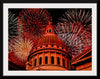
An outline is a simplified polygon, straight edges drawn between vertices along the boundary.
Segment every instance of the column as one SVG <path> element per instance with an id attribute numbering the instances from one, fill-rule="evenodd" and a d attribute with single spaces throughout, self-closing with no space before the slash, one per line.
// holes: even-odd
<path id="1" fill-rule="evenodd" d="M 48 63 L 49 64 L 51 64 L 51 55 L 49 50 L 49 52 Z"/>
<path id="2" fill-rule="evenodd" d="M 57 64 L 57 53 L 55 51 L 54 63 L 56 66 Z"/>
<path id="3" fill-rule="evenodd" d="M 46 64 L 44 63 L 45 59 L 44 52 L 42 54 L 42 65 Z"/>
<path id="4" fill-rule="evenodd" d="M 61 58 L 60 56 L 61 60 L 60 61 L 60 65 L 63 66 L 62 57 L 62 52 L 61 54 Z"/>
<path id="5" fill-rule="evenodd" d="M 39 55 L 37 53 L 37 67 L 39 64 Z"/>
<path id="6" fill-rule="evenodd" d="M 65 66 L 67 69 L 67 58 L 65 58 Z"/>

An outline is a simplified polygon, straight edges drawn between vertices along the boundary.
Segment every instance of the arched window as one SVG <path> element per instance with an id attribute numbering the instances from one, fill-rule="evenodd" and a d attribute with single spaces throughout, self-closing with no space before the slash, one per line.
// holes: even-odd
<path id="1" fill-rule="evenodd" d="M 42 46 L 39 47 L 42 48 Z"/>
<path id="2" fill-rule="evenodd" d="M 49 29 L 49 32 L 51 32 L 51 29 Z"/>
<path id="3" fill-rule="evenodd" d="M 54 64 L 54 57 L 52 55 L 51 60 L 51 64 Z"/>
<path id="4" fill-rule="evenodd" d="M 65 66 L 65 60 L 63 58 L 63 66 Z"/>
<path id="5" fill-rule="evenodd" d="M 36 66 L 37 60 L 36 58 L 34 61 L 34 66 Z"/>
<path id="6" fill-rule="evenodd" d="M 48 47 L 48 45 L 45 46 Z"/>
<path id="7" fill-rule="evenodd" d="M 53 47 L 53 45 L 50 46 Z"/>
<path id="8" fill-rule="evenodd" d="M 42 57 L 40 57 L 39 60 L 39 65 L 43 64 L 42 63 Z"/>
<path id="9" fill-rule="evenodd" d="M 58 66 L 60 63 L 60 59 L 61 58 L 57 57 L 57 62 Z"/>
<path id="10" fill-rule="evenodd" d="M 48 64 L 48 57 L 46 55 L 45 60 L 45 64 Z"/>

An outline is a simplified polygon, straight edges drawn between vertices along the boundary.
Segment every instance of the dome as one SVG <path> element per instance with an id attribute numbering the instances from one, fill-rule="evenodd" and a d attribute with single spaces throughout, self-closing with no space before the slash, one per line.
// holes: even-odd
<path id="1" fill-rule="evenodd" d="M 59 38 L 58 38 L 56 34 L 54 34 L 54 29 L 52 25 L 51 24 L 50 22 L 48 26 L 47 24 L 45 35 L 44 33 L 43 37 L 35 41 L 37 42 L 34 43 L 34 47 L 33 48 L 44 45 L 53 45 L 60 46 L 67 49 L 67 48 L 64 42 Z"/>
<path id="2" fill-rule="evenodd" d="M 28 70 L 70 70 L 71 68 L 70 62 L 71 58 L 70 54 L 64 42 L 59 38 L 58 38 L 56 34 L 54 34 L 54 29 L 52 25 L 50 24 L 52 23 L 49 23 L 46 28 L 45 35 L 44 33 L 43 37 L 37 40 L 36 41 L 33 46 L 32 50 L 31 50 L 29 55 L 27 59 L 26 68 Z"/>
<path id="3" fill-rule="evenodd" d="M 65 47 L 66 49 L 66 45 L 65 45 L 63 41 L 62 43 L 62 40 L 55 35 L 45 35 L 37 41 L 34 45 L 35 47 L 43 45 L 58 45 L 62 47 Z"/>

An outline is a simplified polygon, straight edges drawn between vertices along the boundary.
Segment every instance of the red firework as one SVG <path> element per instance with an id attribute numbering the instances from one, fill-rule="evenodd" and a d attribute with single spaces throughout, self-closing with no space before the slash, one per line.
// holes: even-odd
<path id="1" fill-rule="evenodd" d="M 85 50 L 91 47 L 92 46 L 91 31 L 91 14 L 90 10 L 86 11 L 87 10 L 78 9 L 74 9 L 72 10 L 68 10 L 64 13 L 66 14 L 63 14 L 63 17 L 59 18 L 60 20 L 60 22 L 58 23 L 56 28 L 55 31 L 57 33 L 58 37 L 62 39 L 62 41 L 64 41 L 67 46 L 72 54 L 72 57 L 74 57 L 81 53 Z"/>
<path id="2" fill-rule="evenodd" d="M 49 13 L 45 10 L 43 9 L 23 9 L 19 14 L 17 24 L 17 30 L 19 31 L 19 35 L 17 36 L 13 39 L 11 41 L 9 44 L 9 50 L 10 48 L 9 53 L 9 59 L 14 63 L 22 67 L 25 67 L 25 63 L 29 54 L 30 51 L 33 46 L 34 41 L 42 36 L 43 33 L 44 35 L 46 24 L 47 26 L 48 22 L 52 20 Z"/>
<path id="3" fill-rule="evenodd" d="M 30 39 L 26 37 L 24 37 L 20 35 L 21 36 L 18 36 L 11 41 L 9 46 L 11 50 L 9 52 L 9 58 L 12 62 L 17 64 L 18 65 L 22 67 L 25 67 L 25 63 L 29 54 L 30 51 L 33 46 L 34 42 Z"/>
<path id="4" fill-rule="evenodd" d="M 51 18 L 49 13 L 47 13 L 49 12 L 44 9 L 24 9 L 19 13 L 18 20 L 18 26 L 19 32 L 24 33 L 25 33 L 25 32 L 30 34 L 31 32 L 35 37 L 36 35 L 36 39 L 37 38 L 41 37 L 44 32 L 45 32 L 45 28 L 49 21 L 52 21 L 52 18 Z"/>

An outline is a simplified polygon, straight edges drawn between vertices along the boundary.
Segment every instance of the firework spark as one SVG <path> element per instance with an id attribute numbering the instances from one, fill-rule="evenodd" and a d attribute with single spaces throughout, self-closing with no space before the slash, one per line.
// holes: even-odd
<path id="1" fill-rule="evenodd" d="M 59 22 L 61 22 L 72 23 L 72 24 L 76 22 L 76 23 L 80 22 L 83 26 L 85 28 L 87 29 L 85 30 L 91 31 L 91 21 L 92 17 L 91 14 L 91 10 L 81 9 L 69 9 L 71 10 L 67 10 L 65 13 L 64 15 L 63 13 L 63 16 L 59 18 Z"/>
<path id="2" fill-rule="evenodd" d="M 45 31 L 45 28 L 48 23 L 48 22 L 52 20 L 49 13 L 46 10 L 42 9 L 23 9 L 19 14 L 18 18 L 14 18 L 10 17 L 15 15 L 12 14 L 12 16 L 10 12 L 9 14 L 10 14 L 9 16 L 9 27 L 12 28 L 13 27 L 14 28 L 13 32 L 14 31 L 18 32 L 17 31 L 17 29 L 19 34 L 12 39 L 9 43 L 9 50 L 10 48 L 9 53 L 10 51 L 9 56 L 9 57 L 12 61 L 12 62 L 16 63 L 16 64 L 21 66 L 25 66 L 25 61 L 26 61 L 30 51 L 33 46 L 34 40 L 37 40 L 35 39 L 40 38 Z M 9 30 L 11 31 L 13 31 L 11 29 L 10 28 Z M 11 27 L 10 26 L 12 25 L 14 26 Z M 12 33 L 14 32 L 11 33 L 13 34 L 16 32 Z"/>
<path id="3" fill-rule="evenodd" d="M 19 33 L 17 29 L 17 16 L 16 18 L 14 13 L 13 15 L 10 11 L 8 17 L 8 22 L 9 26 L 8 24 L 9 28 L 9 37 L 8 35 L 9 39 L 10 40 L 17 36 Z"/>
<path id="4" fill-rule="evenodd" d="M 25 36 L 24 38 L 23 35 L 20 35 L 16 37 L 9 43 L 11 44 L 9 44 L 12 50 L 13 51 L 9 51 L 10 53 L 9 54 L 9 58 L 12 62 L 21 67 L 25 67 L 25 64 L 27 60 L 27 58 L 31 49 L 32 49 L 34 42 L 30 39 Z"/>
<path id="5" fill-rule="evenodd" d="M 12 47 L 15 54 L 20 60 L 21 58 L 21 61 L 26 61 L 30 51 L 33 45 L 33 41 L 30 40 L 26 38 L 21 37 L 23 36 L 19 36 L 15 38 L 12 42 Z"/>
<path id="6" fill-rule="evenodd" d="M 90 29 L 91 22 L 90 24 L 91 20 L 91 16 L 88 11 L 86 14 L 84 9 L 83 13 L 82 14 L 82 10 L 71 10 L 73 11 L 68 10 L 67 13 L 66 11 L 64 16 L 63 14 L 63 18 L 60 18 L 60 22 L 58 23 L 56 29 L 55 27 L 55 31 L 58 36 L 58 37 L 62 39 L 62 41 L 64 41 L 67 46 L 72 54 L 72 57 L 74 57 L 81 53 L 85 50 L 91 46 L 91 31 L 89 31 L 87 30 L 88 26 Z"/>
<path id="7" fill-rule="evenodd" d="M 8 20 L 9 31 L 8 38 L 8 42 L 9 48 L 8 46 L 9 52 L 12 51 L 12 45 L 9 43 L 11 43 L 11 39 L 12 41 L 18 34 L 19 36 L 19 33 L 17 29 L 17 17 L 14 15 L 16 14 L 14 14 L 9 11 Z"/>
<path id="8" fill-rule="evenodd" d="M 20 32 L 23 33 L 23 32 L 26 33 L 24 32 L 31 33 L 35 36 L 37 37 L 35 38 L 37 38 L 41 37 L 44 32 L 45 32 L 45 28 L 48 23 L 48 22 L 52 20 L 49 13 L 47 13 L 49 12 L 44 9 L 23 9 L 20 13 L 18 17 L 18 27 Z"/>

